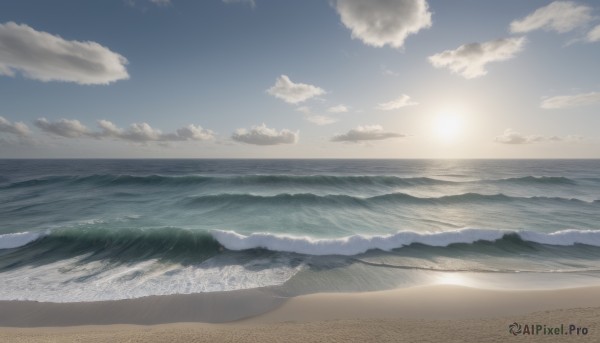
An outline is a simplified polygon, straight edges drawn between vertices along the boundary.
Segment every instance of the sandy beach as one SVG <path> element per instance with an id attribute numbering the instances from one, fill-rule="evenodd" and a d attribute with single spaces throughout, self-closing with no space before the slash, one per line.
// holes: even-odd
<path id="1" fill-rule="evenodd" d="M 265 290 L 257 290 L 227 293 L 156 297 L 108 302 L 65 304 L 10 301 L 0 303 L 3 310 L 0 316 L 0 341 L 15 342 L 213 342 L 264 342 L 268 341 L 311 342 L 501 342 L 517 340 L 532 342 L 597 342 L 600 338 L 600 287 L 577 288 L 554 290 L 507 291 L 478 289 L 452 285 L 440 285 L 375 292 L 355 293 L 326 293 L 306 295 L 283 299 Z M 509 331 L 509 325 L 515 322 L 523 326 L 538 325 L 556 329 L 563 325 L 562 335 L 534 334 L 513 336 Z M 580 328 L 579 334 L 568 332 L 570 324 Z"/>

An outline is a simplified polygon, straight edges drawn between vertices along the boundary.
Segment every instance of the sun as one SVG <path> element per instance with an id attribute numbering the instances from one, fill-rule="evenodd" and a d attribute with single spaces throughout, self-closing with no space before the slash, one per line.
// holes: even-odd
<path id="1" fill-rule="evenodd" d="M 463 127 L 463 122 L 462 117 L 458 113 L 454 111 L 447 110 L 441 112 L 434 118 L 433 127 L 435 136 L 440 139 L 444 141 L 451 141 L 456 140 L 462 131 Z"/>

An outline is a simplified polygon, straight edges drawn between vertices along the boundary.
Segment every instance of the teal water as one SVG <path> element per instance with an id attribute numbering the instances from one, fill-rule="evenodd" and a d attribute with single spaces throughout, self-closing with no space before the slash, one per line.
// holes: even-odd
<path id="1" fill-rule="evenodd" d="M 270 286 L 285 287 L 296 293 L 330 290 L 367 290 L 424 284 L 438 281 L 444 273 L 464 273 L 494 283 L 508 275 L 518 285 L 533 275 L 561 281 L 560 286 L 573 286 L 600 281 L 600 160 L 143 160 L 0 160 L 0 298 L 48 301 L 85 301 L 129 298 L 149 295 L 221 291 Z"/>

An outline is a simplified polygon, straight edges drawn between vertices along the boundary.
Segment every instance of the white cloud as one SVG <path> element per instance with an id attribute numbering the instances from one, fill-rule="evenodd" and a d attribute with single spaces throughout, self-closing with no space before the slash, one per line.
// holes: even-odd
<path id="1" fill-rule="evenodd" d="M 495 137 L 494 141 L 499 143 L 508 144 L 526 144 L 543 141 L 544 139 L 542 136 L 534 135 L 525 135 L 515 131 L 511 129 L 506 129 L 502 135 Z"/>
<path id="2" fill-rule="evenodd" d="M 336 0 L 335 7 L 340 16 L 342 22 L 352 33 L 352 37 L 360 39 L 363 43 L 376 47 L 382 47 L 386 45 L 396 48 L 402 47 L 406 38 L 411 34 L 415 34 L 422 29 L 432 27 L 431 14 L 426 0 L 398 0 L 394 1 L 386 0 Z"/>
<path id="3" fill-rule="evenodd" d="M 153 128 L 147 123 L 132 123 L 128 129 L 119 128 L 112 122 L 105 120 L 98 120 L 98 126 L 101 131 L 91 131 L 77 120 L 72 120 L 62 119 L 55 122 L 51 122 L 44 118 L 36 120 L 35 125 L 43 131 L 55 135 L 68 138 L 78 138 L 83 137 L 100 139 L 109 138 L 138 143 L 159 142 L 192 141 L 201 141 L 213 139 L 215 135 L 213 131 L 191 124 L 185 127 L 178 129 L 173 133 L 162 133 L 160 130 Z"/>
<path id="4" fill-rule="evenodd" d="M 213 139 L 215 135 L 213 131 L 191 124 L 185 127 L 177 129 L 174 133 L 162 133 L 161 130 L 155 129 L 145 122 L 141 123 L 132 123 L 129 128 L 125 129 L 118 128 L 115 124 L 106 120 L 100 120 L 97 125 L 103 130 L 93 135 L 97 137 L 110 137 L 127 141 L 140 143 L 153 142 L 197 141 L 204 141 Z"/>
<path id="5" fill-rule="evenodd" d="M 333 106 L 327 109 L 328 112 L 333 113 L 345 113 L 349 111 L 349 107 L 346 106 L 342 104 L 338 104 L 340 105 Z"/>
<path id="6" fill-rule="evenodd" d="M 262 125 L 254 126 L 249 129 L 242 128 L 235 131 L 231 137 L 234 141 L 256 145 L 270 145 L 289 144 L 293 144 L 297 142 L 299 138 L 299 131 L 294 132 L 287 129 L 278 130 L 269 128 L 263 123 Z"/>
<path id="7" fill-rule="evenodd" d="M 585 139 L 583 137 L 579 135 L 568 135 L 566 136 L 552 136 L 548 138 L 549 141 L 562 142 L 571 142 L 569 143 L 575 142 L 579 142 Z"/>
<path id="8" fill-rule="evenodd" d="M 592 8 L 585 5 L 580 5 L 571 1 L 555 1 L 546 6 L 540 8 L 529 15 L 522 19 L 511 22 L 510 27 L 511 32 L 516 33 L 524 33 L 539 29 L 550 30 L 562 33 L 570 31 L 578 27 L 586 25 L 592 18 Z"/>
<path id="9" fill-rule="evenodd" d="M 126 68 L 127 60 L 122 56 L 95 42 L 68 41 L 58 36 L 36 30 L 24 24 L 19 25 L 13 22 L 0 25 L 0 75 L 14 76 L 16 71 L 21 72 L 24 77 L 42 81 L 59 81 L 74 82 L 80 84 L 107 84 L 115 81 L 129 78 Z"/>
<path id="10" fill-rule="evenodd" d="M 388 102 L 378 104 L 375 108 L 379 110 L 388 111 L 393 110 L 408 106 L 418 105 L 418 103 L 413 101 L 411 101 L 410 96 L 406 95 L 407 94 L 402 94 L 397 98 Z"/>
<path id="11" fill-rule="evenodd" d="M 555 109 L 566 108 L 589 105 L 593 104 L 600 103 L 600 92 L 589 92 L 591 93 L 578 94 L 574 95 L 558 96 L 547 98 L 541 101 L 540 107 L 544 109 Z"/>
<path id="12" fill-rule="evenodd" d="M 312 85 L 300 83 L 295 83 L 290 80 L 288 76 L 282 75 L 276 79 L 275 86 L 273 86 L 267 90 L 268 93 L 291 104 L 296 104 L 325 93 L 323 89 Z"/>
<path id="13" fill-rule="evenodd" d="M 68 138 L 76 138 L 84 136 L 89 136 L 92 134 L 87 127 L 77 120 L 61 119 L 55 122 L 51 122 L 44 118 L 39 118 L 34 123 L 38 128 L 47 133 Z"/>
<path id="14" fill-rule="evenodd" d="M 256 5 L 255 0 L 222 0 L 223 2 L 227 4 L 236 3 L 244 3 L 249 5 L 253 8 L 257 6 Z"/>
<path id="15" fill-rule="evenodd" d="M 595 42 L 600 41 L 600 25 L 598 25 L 593 28 L 593 29 L 589 31 L 586 37 L 589 42 Z"/>
<path id="16" fill-rule="evenodd" d="M 447 50 L 429 57 L 430 63 L 437 68 L 448 68 L 454 73 L 459 74 L 468 79 L 479 77 L 488 74 L 485 68 L 487 63 L 507 60 L 513 58 L 517 53 L 521 51 L 525 43 L 525 37 L 513 38 L 499 39 L 482 43 L 472 43 L 463 45 L 454 50 Z"/>
<path id="17" fill-rule="evenodd" d="M 24 137 L 29 135 L 30 131 L 26 124 L 22 122 L 15 122 L 13 123 L 4 118 L 5 117 L 0 116 L 0 133 L 7 133 L 15 135 L 19 137 Z"/>
<path id="18" fill-rule="evenodd" d="M 178 129 L 177 129 L 176 133 L 177 137 L 181 138 L 181 140 L 189 140 L 200 141 L 209 140 L 214 138 L 215 134 L 212 130 L 205 129 L 198 125 L 198 126 L 193 124 L 189 124 L 188 126 Z"/>
<path id="19" fill-rule="evenodd" d="M 337 135 L 331 138 L 331 142 L 351 142 L 355 143 L 363 141 L 381 140 L 390 138 L 394 138 L 405 137 L 405 135 L 397 133 L 391 132 L 387 132 L 383 130 L 382 126 L 378 125 L 368 125 L 364 126 L 359 126 L 354 129 L 349 130 L 347 133 Z"/>

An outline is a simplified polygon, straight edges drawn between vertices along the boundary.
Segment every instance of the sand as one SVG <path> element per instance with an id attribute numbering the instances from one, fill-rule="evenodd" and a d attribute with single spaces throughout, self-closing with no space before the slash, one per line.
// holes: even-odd
<path id="1" fill-rule="evenodd" d="M 478 289 L 452 285 L 440 285 L 377 292 L 316 294 L 283 299 L 265 290 L 257 290 L 232 293 L 155 297 L 113 302 L 70 304 L 53 304 L 12 301 L 0 303 L 0 342 L 279 342 L 509 342 L 516 341 L 539 342 L 600 342 L 600 287 L 577 288 L 557 290 L 504 291 Z M 554 326 L 564 324 L 566 330 L 570 324 L 587 328 L 587 334 L 554 336 L 542 335 L 513 336 L 509 332 L 509 324 L 514 323 Z M 225 323 L 205 323 L 216 318 L 233 318 L 237 312 L 239 319 Z M 88 325 L 94 323 L 121 323 L 108 325 Z M 211 311 L 219 312 L 219 316 L 210 316 Z M 265 299 L 271 299 L 267 307 L 264 303 Z M 17 319 L 5 313 L 17 314 Z M 178 323 L 157 324 L 162 321 Z"/>

